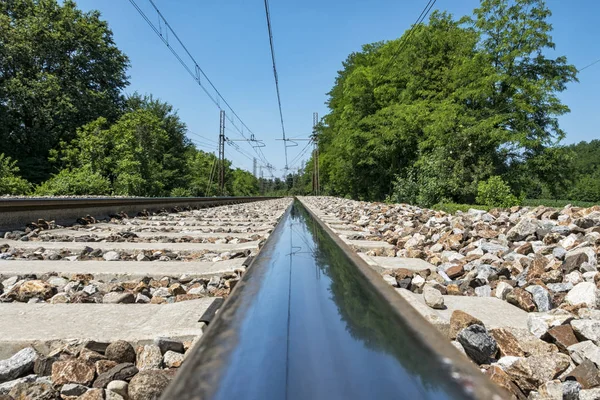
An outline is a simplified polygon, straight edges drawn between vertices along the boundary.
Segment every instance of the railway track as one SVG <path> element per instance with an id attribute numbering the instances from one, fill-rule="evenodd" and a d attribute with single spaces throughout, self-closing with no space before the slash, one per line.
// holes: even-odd
<path id="1" fill-rule="evenodd" d="M 39 210 L 29 209 L 29 219 L 37 222 L 26 230 L 8 230 L 0 242 L 0 321 L 11 321 L 0 326 L 0 375 L 0 397 L 35 393 L 39 398 L 100 399 L 150 399 L 163 392 L 162 399 L 289 398 L 455 398 L 502 399 L 502 394 L 470 363 L 383 281 L 380 276 L 325 224 L 310 206 L 291 199 L 245 199 L 198 199 L 197 205 L 215 207 L 184 211 L 185 205 L 159 203 L 118 205 L 123 199 L 102 199 L 103 204 L 80 205 L 74 210 L 55 202 Z M 22 220 L 28 206 L 25 202 L 2 215 L 8 226 Z M 62 228 L 46 221 L 55 214 L 60 221 L 89 216 Z M 92 219 L 94 208 L 97 216 L 114 215 L 106 220 Z M 128 217 L 143 209 L 140 217 Z M 129 206 L 126 216 L 119 208 Z M 152 206 L 161 211 L 147 211 Z"/>

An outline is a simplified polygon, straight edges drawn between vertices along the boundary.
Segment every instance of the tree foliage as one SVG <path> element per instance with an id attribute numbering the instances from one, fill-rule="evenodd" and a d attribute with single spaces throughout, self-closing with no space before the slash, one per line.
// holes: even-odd
<path id="1" fill-rule="evenodd" d="M 0 195 L 23 195 L 28 193 L 32 186 L 24 179 L 19 176 L 19 169 L 16 165 L 16 162 L 2 153 L 0 153 Z"/>
<path id="2" fill-rule="evenodd" d="M 74 138 L 77 128 L 100 117 L 112 122 L 118 117 L 122 106 L 121 90 L 129 83 L 126 74 L 128 59 L 114 44 L 112 33 L 97 11 L 85 13 L 76 8 L 75 2 L 69 0 L 59 3 L 55 0 L 12 0 L 0 2 L 0 122 L 0 140 L 3 144 L 3 152 L 17 160 L 25 177 L 37 183 L 49 175 L 50 169 L 47 159 L 49 150 L 57 146 L 60 141 L 68 141 Z"/>
<path id="3" fill-rule="evenodd" d="M 365 45 L 360 52 L 352 53 L 344 63 L 329 94 L 329 112 L 319 130 L 319 143 L 323 186 L 328 193 L 364 199 L 393 199 L 427 205 L 445 201 L 469 203 L 475 202 L 479 183 L 493 176 L 503 176 L 514 190 L 522 191 L 528 184 L 521 178 L 524 171 L 529 179 L 547 187 L 555 181 L 555 166 L 565 165 L 567 154 L 554 147 L 565 135 L 556 122 L 558 116 L 569 111 L 557 98 L 568 82 L 576 80 L 576 69 L 562 57 L 552 59 L 545 56 L 547 48 L 555 48 L 550 36 L 549 11 L 542 0 L 483 0 L 472 16 L 456 20 L 447 13 L 433 12 L 427 24 L 417 26 L 411 34 L 389 42 Z M 556 185 L 550 191 L 559 192 L 563 187 Z"/>

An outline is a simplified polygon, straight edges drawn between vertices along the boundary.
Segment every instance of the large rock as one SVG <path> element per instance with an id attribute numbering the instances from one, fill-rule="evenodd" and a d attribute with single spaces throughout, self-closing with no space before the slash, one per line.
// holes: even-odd
<path id="1" fill-rule="evenodd" d="M 16 379 L 32 371 L 36 360 L 38 357 L 38 353 L 31 347 L 21 350 L 8 359 L 0 361 L 0 383 Z"/>
<path id="2" fill-rule="evenodd" d="M 109 292 L 104 295 L 102 299 L 102 303 L 113 304 L 131 304 L 135 302 L 136 298 L 134 294 L 130 292 Z"/>
<path id="3" fill-rule="evenodd" d="M 573 329 L 576 334 L 584 339 L 588 340 L 592 340 L 595 344 L 600 346 L 600 320 L 586 319 L 580 319 L 571 321 L 571 325 Z"/>
<path id="4" fill-rule="evenodd" d="M 561 353 L 552 353 L 544 355 L 534 356 L 526 358 L 520 358 L 506 369 L 507 374 L 512 377 L 516 384 L 524 391 L 536 390 L 541 385 L 555 378 L 569 367 L 570 363 L 570 357 Z"/>
<path id="5" fill-rule="evenodd" d="M 581 282 L 574 286 L 567 294 L 565 298 L 565 301 L 573 305 L 584 303 L 589 307 L 595 308 L 597 300 L 597 289 L 593 282 Z"/>
<path id="6" fill-rule="evenodd" d="M 31 280 L 23 283 L 19 286 L 18 293 L 18 299 L 22 302 L 26 302 L 32 298 L 38 298 L 44 300 L 51 298 L 55 293 L 55 288 L 51 285 L 43 281 L 39 280 Z"/>
<path id="7" fill-rule="evenodd" d="M 524 400 L 525 398 L 524 394 L 521 391 L 512 381 L 510 377 L 504 372 L 502 368 L 496 365 L 492 365 L 485 373 L 491 381 L 495 383 L 499 386 L 503 388 L 510 393 L 520 400 Z"/>
<path id="8" fill-rule="evenodd" d="M 171 368 L 176 368 L 180 367 L 183 362 L 185 358 L 185 354 L 178 353 L 171 351 L 167 351 L 164 355 L 164 356 L 163 360 L 166 367 Z"/>
<path id="9" fill-rule="evenodd" d="M 169 384 L 171 379 L 171 374 L 166 371 L 154 370 L 150 370 L 146 371 L 142 371 L 133 378 L 129 384 L 128 390 L 129 398 L 132 400 L 151 400 L 158 399 Z"/>
<path id="10" fill-rule="evenodd" d="M 573 315 L 566 311 L 561 309 L 557 309 L 550 312 L 538 313 L 530 313 L 528 316 L 527 325 L 530 332 L 540 338 L 546 335 L 547 331 L 552 327 L 558 326 L 569 322 L 573 317 Z"/>
<path id="11" fill-rule="evenodd" d="M 444 300 L 442 295 L 440 291 L 428 285 L 426 285 L 423 290 L 423 295 L 425 303 L 430 307 L 436 309 L 443 309 L 445 308 L 444 304 Z"/>
<path id="12" fill-rule="evenodd" d="M 549 311 L 552 307 L 552 300 L 550 295 L 548 291 L 543 287 L 539 285 L 530 285 L 525 290 L 531 294 L 533 298 L 533 300 L 537 307 L 537 310 L 541 312 Z"/>
<path id="13" fill-rule="evenodd" d="M 489 331 L 492 336 L 495 340 L 501 357 L 508 356 L 523 357 L 525 356 L 525 352 L 521 345 L 519 341 L 511 331 L 510 329 L 506 328 L 494 328 Z"/>
<path id="14" fill-rule="evenodd" d="M 158 346 L 164 355 L 167 351 L 172 351 L 180 353 L 184 353 L 184 346 L 182 342 L 177 340 L 166 337 L 158 337 L 154 339 L 154 344 Z"/>
<path id="15" fill-rule="evenodd" d="M 567 374 L 567 379 L 574 379 L 580 384 L 582 388 L 586 389 L 599 386 L 600 384 L 600 372 L 593 362 L 587 359 Z"/>
<path id="16" fill-rule="evenodd" d="M 526 329 L 522 329 L 508 328 L 512 334 L 516 337 L 521 347 L 525 352 L 525 356 L 548 355 L 546 354 L 557 352 L 558 350 L 557 346 L 553 344 L 548 343 L 532 334 Z"/>
<path id="17" fill-rule="evenodd" d="M 580 391 L 579 394 L 579 400 L 596 400 L 600 399 L 600 388 L 596 388 L 592 389 L 585 389 Z"/>
<path id="18" fill-rule="evenodd" d="M 105 391 L 102 389 L 90 389 L 85 393 L 77 398 L 77 400 L 105 400 Z"/>
<path id="19" fill-rule="evenodd" d="M 512 228 L 507 232 L 507 239 L 510 241 L 519 241 L 523 240 L 529 236 L 534 235 L 540 224 L 539 220 L 527 218 L 523 218 Z"/>
<path id="20" fill-rule="evenodd" d="M 597 346 L 590 340 L 574 344 L 568 347 L 568 351 L 572 358 L 575 363 L 579 364 L 583 363 L 587 359 L 588 359 L 596 364 L 596 366 L 600 366 L 600 347 Z"/>
<path id="21" fill-rule="evenodd" d="M 117 380 L 110 382 L 107 386 L 107 391 L 113 392 L 118 394 L 122 397 L 124 398 L 128 398 L 128 389 L 129 383 L 125 381 Z"/>
<path id="22" fill-rule="evenodd" d="M 475 361 L 480 364 L 488 363 L 490 358 L 497 352 L 497 345 L 495 340 L 487 331 L 484 326 L 477 324 L 471 325 L 460 331 L 457 336 L 457 340 L 464 348 L 467 354 Z"/>
<path id="23" fill-rule="evenodd" d="M 29 383 L 20 383 L 13 387 L 9 393 L 12 399 L 17 400 L 27 400 L 31 399 L 40 400 L 55 400 L 59 399 L 59 395 L 50 382 L 40 381 Z"/>
<path id="24" fill-rule="evenodd" d="M 584 247 L 567 252 L 565 256 L 565 260 L 563 264 L 563 271 L 567 274 L 575 270 L 579 270 L 579 269 L 584 263 L 588 263 L 593 266 L 597 266 L 597 261 L 595 253 L 592 247 Z"/>
<path id="25" fill-rule="evenodd" d="M 581 389 L 581 385 L 576 381 L 572 381 L 568 380 L 562 383 L 563 389 L 563 396 L 562 400 L 579 400 L 579 393 Z"/>
<path id="26" fill-rule="evenodd" d="M 140 371 L 146 370 L 159 369 L 162 367 L 162 356 L 161 349 L 156 345 L 146 345 L 138 347 L 136 366 Z"/>
<path id="27" fill-rule="evenodd" d="M 87 387 L 79 384 L 75 384 L 71 383 L 70 384 L 66 384 L 62 386 L 61 391 L 61 396 L 65 397 L 68 396 L 79 396 L 85 393 L 88 389 Z"/>
<path id="28" fill-rule="evenodd" d="M 531 294 L 523 289 L 519 288 L 515 288 L 507 294 L 506 299 L 507 302 L 516 306 L 527 312 L 531 312 L 536 310 L 536 306 L 534 302 Z"/>
<path id="29" fill-rule="evenodd" d="M 57 385 L 62 385 L 70 383 L 85 385 L 87 386 L 91 384 L 95 376 L 95 367 L 92 362 L 79 359 L 71 359 L 63 361 L 56 361 L 52 366 L 52 381 Z"/>
<path id="30" fill-rule="evenodd" d="M 108 345 L 105 352 L 105 356 L 110 360 L 114 361 L 118 363 L 136 363 L 136 353 L 132 345 L 126 341 L 119 340 Z"/>
<path id="31" fill-rule="evenodd" d="M 460 310 L 456 310 L 451 314 L 450 321 L 450 326 L 449 335 L 451 339 L 456 338 L 459 332 L 468 326 L 476 324 L 480 325 L 484 325 L 480 320 L 474 317 L 467 313 Z"/>
<path id="32" fill-rule="evenodd" d="M 116 261 L 120 260 L 120 254 L 115 251 L 107 251 L 103 256 L 104 260 L 109 261 Z"/>
<path id="33" fill-rule="evenodd" d="M 557 346 L 562 352 L 568 351 L 567 348 L 579 342 L 578 341 L 571 326 L 569 325 L 561 325 L 550 328 L 547 332 L 551 339 Z"/>
<path id="34" fill-rule="evenodd" d="M 109 382 L 116 380 L 129 381 L 140 371 L 133 364 L 129 363 L 123 363 L 117 365 L 114 367 L 98 376 L 93 385 L 93 387 L 98 388 L 106 388 Z"/>

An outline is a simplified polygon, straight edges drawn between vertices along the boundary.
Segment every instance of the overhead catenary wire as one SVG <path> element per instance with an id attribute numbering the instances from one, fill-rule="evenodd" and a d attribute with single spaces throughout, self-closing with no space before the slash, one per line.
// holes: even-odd
<path id="1" fill-rule="evenodd" d="M 578 72 L 580 72 L 600 62 L 600 59 L 597 60 L 589 64 L 578 70 Z"/>
<path id="2" fill-rule="evenodd" d="M 235 111 L 208 77 L 158 8 L 153 0 L 148 0 L 156 12 L 159 17 L 159 22 L 158 27 L 154 24 L 138 4 L 133 0 L 129 0 L 134 7 L 151 28 L 167 47 L 188 73 L 197 83 L 214 104 L 221 110 L 223 110 L 222 102 L 226 106 L 227 110 L 226 117 L 234 128 L 236 128 L 238 134 L 248 141 L 252 141 L 244 134 L 244 129 L 254 137 L 253 133 Z M 175 39 L 188 56 L 192 62 L 194 71 L 190 67 L 179 54 L 171 45 L 169 41 L 169 32 Z M 254 149 L 258 157 L 267 165 L 268 161 L 262 152 L 259 152 Z M 214 91 L 214 96 L 208 89 L 202 81 L 202 77 Z M 162 33 L 162 24 L 164 24 L 165 30 L 165 34 Z M 239 121 L 237 124 L 231 116 L 232 115 Z"/>
<path id="3" fill-rule="evenodd" d="M 300 152 L 290 163 L 291 164 L 290 169 L 291 169 L 295 166 L 297 162 L 301 161 L 302 158 L 306 153 L 309 149 L 310 145 L 314 144 L 313 143 L 313 141 L 311 139 L 306 145 Z"/>
<path id="4" fill-rule="evenodd" d="M 404 48 L 418 25 L 420 25 L 427 16 L 435 4 L 437 0 L 429 0 L 414 23 L 411 27 L 408 33 L 402 38 L 397 50 L 393 54 L 389 62 L 385 66 L 383 71 L 375 81 L 379 81 L 389 70 L 394 63 L 396 58 L 401 52 Z"/>
<path id="5" fill-rule="evenodd" d="M 284 120 L 283 116 L 279 84 L 277 69 L 276 65 L 276 61 L 273 36 L 271 22 L 269 5 L 268 0 L 264 0 L 265 11 L 268 30 L 269 40 L 271 55 L 273 70 L 274 77 L 279 110 L 280 120 L 282 131 L 282 135 L 284 143 L 285 165 L 285 169 L 289 168 L 288 167 L 288 163 L 287 146 L 285 128 Z"/>

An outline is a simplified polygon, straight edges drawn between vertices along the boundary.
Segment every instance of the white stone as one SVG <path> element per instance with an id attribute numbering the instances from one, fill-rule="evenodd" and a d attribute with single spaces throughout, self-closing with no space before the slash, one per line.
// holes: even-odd
<path id="1" fill-rule="evenodd" d="M 591 340 L 587 340 L 570 346 L 567 349 L 572 358 L 575 363 L 580 364 L 587 359 L 593 362 L 598 366 L 600 366 L 600 348 L 594 344 Z"/>
<path id="2" fill-rule="evenodd" d="M 440 291 L 430 286 L 425 286 L 423 290 L 423 296 L 426 304 L 430 307 L 436 309 L 444 309 L 444 300 L 442 295 Z"/>
<path id="3" fill-rule="evenodd" d="M 415 275 L 412 279 L 411 284 L 419 288 L 423 286 L 425 283 L 425 279 L 419 275 Z"/>
<path id="4" fill-rule="evenodd" d="M 383 278 L 385 282 L 393 286 L 396 286 L 396 279 L 390 275 L 383 275 Z M 189 290 L 188 293 L 190 292 Z"/>
<path id="5" fill-rule="evenodd" d="M 574 285 L 576 285 L 581 282 L 583 281 L 582 274 L 578 271 L 572 271 L 572 272 L 564 276 L 564 282 L 566 283 L 570 283 Z"/>
<path id="6" fill-rule="evenodd" d="M 600 388 L 596 388 L 592 389 L 585 389 L 580 391 L 579 394 L 579 400 L 596 400 L 600 399 Z"/>
<path id="7" fill-rule="evenodd" d="M 139 346 L 137 352 L 136 366 L 140 371 L 144 370 L 148 370 L 159 369 L 162 367 L 162 354 L 160 348 L 155 344 Z"/>
<path id="8" fill-rule="evenodd" d="M 580 336 L 588 340 L 592 340 L 595 344 L 600 346 L 600 320 L 592 319 L 581 319 L 579 320 L 572 320 L 571 325 L 574 331 Z"/>
<path id="9" fill-rule="evenodd" d="M 506 295 L 513 289 L 513 287 L 507 283 L 502 281 L 499 281 L 496 287 L 495 296 L 501 300 L 505 300 L 506 299 Z"/>
<path id="10" fill-rule="evenodd" d="M 183 354 L 169 350 L 169 351 L 165 352 L 163 359 L 164 365 L 170 368 L 175 368 L 180 367 L 183 362 L 185 357 L 184 354 Z"/>
<path id="11" fill-rule="evenodd" d="M 490 297 L 491 295 L 491 287 L 488 285 L 485 285 L 475 288 L 475 294 L 479 297 Z"/>
<path id="12" fill-rule="evenodd" d="M 2 360 L 0 362 L 0 383 L 16 379 L 26 372 L 32 369 L 35 361 L 38 357 L 37 351 L 32 347 L 28 347 L 21 350 L 8 359 Z"/>
<path id="13" fill-rule="evenodd" d="M 110 382 L 109 382 L 106 388 L 107 390 L 115 393 L 123 397 L 123 398 L 127 398 L 128 396 L 128 382 L 120 380 L 115 380 Z"/>
<path id="14" fill-rule="evenodd" d="M 510 356 L 506 356 L 499 358 L 496 364 L 501 368 L 504 370 L 506 370 L 511 366 L 517 361 L 521 359 L 522 359 L 522 357 Z"/>
<path id="15" fill-rule="evenodd" d="M 107 251 L 103 256 L 104 260 L 109 261 L 118 261 L 120 258 L 120 256 L 118 252 L 114 251 Z"/>
<path id="16" fill-rule="evenodd" d="M 581 282 L 574 286 L 574 288 L 569 291 L 565 298 L 568 303 L 574 305 L 584 303 L 589 307 L 595 307 L 597 299 L 597 289 L 595 285 L 591 282 Z"/>
<path id="17" fill-rule="evenodd" d="M 47 283 L 55 287 L 59 288 L 63 288 L 70 282 L 66 279 L 58 276 L 52 276 L 54 277 L 50 277 L 47 281 Z"/>

